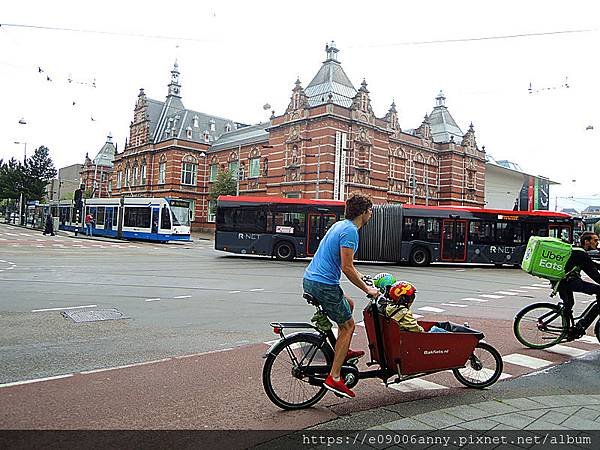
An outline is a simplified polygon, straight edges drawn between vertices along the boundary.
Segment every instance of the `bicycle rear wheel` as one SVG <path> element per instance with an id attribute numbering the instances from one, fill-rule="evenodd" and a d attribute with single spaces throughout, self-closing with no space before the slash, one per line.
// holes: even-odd
<path id="1" fill-rule="evenodd" d="M 333 359 L 333 350 L 319 335 L 304 333 L 293 336 L 286 340 L 285 344 L 276 348 L 272 353 L 267 356 L 263 369 L 263 386 L 269 399 L 280 408 L 290 410 L 306 408 L 315 404 L 324 396 L 327 391 L 322 385 L 330 369 Z M 325 369 L 322 374 L 311 375 L 307 374 L 307 368 L 321 366 Z"/>
<path id="2" fill-rule="evenodd" d="M 466 386 L 481 389 L 490 386 L 498 380 L 503 370 L 503 362 L 500 353 L 492 346 L 484 342 L 479 342 L 475 347 L 464 368 L 453 369 L 453 373 L 457 380 Z"/>
<path id="3" fill-rule="evenodd" d="M 514 320 L 513 330 L 517 340 L 527 347 L 535 349 L 542 349 L 550 347 L 560 342 L 566 335 L 569 325 L 568 319 L 563 314 L 563 309 L 555 304 L 547 303 L 536 303 L 526 307 L 518 312 Z"/>

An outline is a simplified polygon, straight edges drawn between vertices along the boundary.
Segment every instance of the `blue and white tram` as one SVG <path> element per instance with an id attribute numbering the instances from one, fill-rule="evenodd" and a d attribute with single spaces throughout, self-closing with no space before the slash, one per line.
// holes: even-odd
<path id="1" fill-rule="evenodd" d="M 61 201 L 59 205 L 59 230 L 85 232 L 84 218 L 90 213 L 94 218 L 93 234 L 100 236 L 167 242 L 168 241 L 190 241 L 190 202 L 186 200 L 162 198 L 133 197 L 123 198 L 94 198 L 85 200 L 81 217 L 79 217 L 71 201 Z"/>

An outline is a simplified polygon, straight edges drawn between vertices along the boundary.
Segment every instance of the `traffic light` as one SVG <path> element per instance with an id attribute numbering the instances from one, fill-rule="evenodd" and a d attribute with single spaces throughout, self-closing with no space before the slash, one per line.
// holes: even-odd
<path id="1" fill-rule="evenodd" d="M 74 201 L 76 210 L 80 211 L 82 209 L 83 203 L 82 199 L 83 195 L 82 190 L 77 188 L 74 192 Z"/>

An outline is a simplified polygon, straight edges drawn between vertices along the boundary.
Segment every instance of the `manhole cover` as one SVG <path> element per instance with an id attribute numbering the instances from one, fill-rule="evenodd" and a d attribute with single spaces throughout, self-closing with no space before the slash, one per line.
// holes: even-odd
<path id="1" fill-rule="evenodd" d="M 112 308 L 113 309 L 92 310 L 80 311 L 82 310 L 74 311 L 63 311 L 62 315 L 71 319 L 77 323 L 111 320 L 130 319 L 121 312 L 116 309 Z"/>

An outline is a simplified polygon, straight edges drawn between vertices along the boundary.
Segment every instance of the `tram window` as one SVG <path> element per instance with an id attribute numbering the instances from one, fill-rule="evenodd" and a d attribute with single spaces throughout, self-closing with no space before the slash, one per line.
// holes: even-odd
<path id="1" fill-rule="evenodd" d="M 161 221 L 160 228 L 163 229 L 170 229 L 171 227 L 171 220 L 169 212 L 171 212 L 165 204 L 162 208 L 161 213 Z"/>
<path id="2" fill-rule="evenodd" d="M 97 211 L 97 215 L 95 216 L 96 220 L 96 225 L 104 225 L 105 221 L 105 207 L 98 207 Z"/>
<path id="3" fill-rule="evenodd" d="M 117 227 L 118 225 L 118 214 L 119 208 L 116 207 L 112 209 L 112 223 L 113 227 Z"/>
<path id="4" fill-rule="evenodd" d="M 124 226 L 129 227 L 150 228 L 150 208 L 146 207 L 126 207 L 124 217 Z"/>

